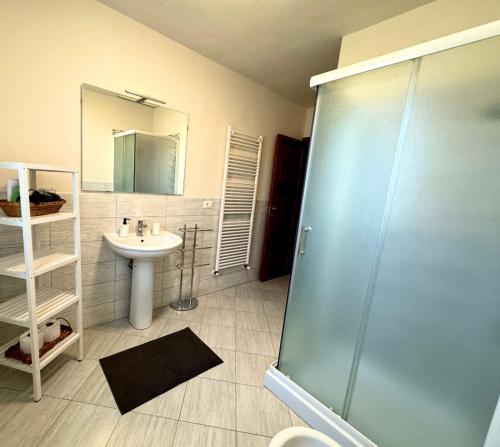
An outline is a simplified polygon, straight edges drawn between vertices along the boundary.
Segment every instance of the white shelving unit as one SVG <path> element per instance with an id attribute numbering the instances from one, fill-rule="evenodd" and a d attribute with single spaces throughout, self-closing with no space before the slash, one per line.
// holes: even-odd
<path id="1" fill-rule="evenodd" d="M 22 163 L 0 162 L 0 169 L 17 170 L 19 182 L 22 217 L 0 217 L 0 224 L 22 227 L 24 252 L 0 258 L 0 275 L 26 279 L 26 292 L 0 303 L 0 321 L 28 328 L 31 335 L 31 343 L 32 361 L 30 365 L 5 357 L 5 351 L 18 341 L 18 337 L 0 347 L 0 365 L 31 373 L 33 377 L 34 400 L 38 402 L 42 398 L 41 377 L 41 369 L 74 343 L 78 342 L 78 359 L 83 360 L 82 286 L 80 242 L 79 201 L 79 173 L 75 169 L 45 165 Z M 70 174 L 72 178 L 72 211 L 31 217 L 29 201 L 29 188 L 36 188 L 36 171 L 58 172 Z M 34 250 L 32 230 L 36 225 L 64 220 L 73 220 L 74 236 L 74 253 L 70 254 L 47 250 Z M 38 326 L 73 305 L 76 305 L 76 330 L 40 358 L 38 350 Z M 69 264 L 74 264 L 75 278 L 75 292 L 68 292 L 50 288 L 36 288 L 36 277 Z"/>

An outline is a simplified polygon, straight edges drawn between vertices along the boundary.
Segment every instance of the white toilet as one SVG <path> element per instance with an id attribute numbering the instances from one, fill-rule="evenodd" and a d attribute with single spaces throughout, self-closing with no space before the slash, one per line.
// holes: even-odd
<path id="1" fill-rule="evenodd" d="M 268 447 L 342 447 L 341 445 L 319 431 L 310 428 L 300 427 L 291 427 L 281 431 L 274 437 Z"/>

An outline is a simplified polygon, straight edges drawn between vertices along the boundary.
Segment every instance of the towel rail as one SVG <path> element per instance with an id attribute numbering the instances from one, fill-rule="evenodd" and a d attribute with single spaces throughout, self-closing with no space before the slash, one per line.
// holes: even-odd
<path id="1" fill-rule="evenodd" d="M 228 127 L 226 146 L 225 168 L 224 173 L 223 186 L 215 267 L 214 274 L 218 275 L 221 269 L 239 266 L 249 268 L 250 251 L 255 210 L 257 186 L 258 182 L 262 145 L 262 136 L 252 136 Z"/>

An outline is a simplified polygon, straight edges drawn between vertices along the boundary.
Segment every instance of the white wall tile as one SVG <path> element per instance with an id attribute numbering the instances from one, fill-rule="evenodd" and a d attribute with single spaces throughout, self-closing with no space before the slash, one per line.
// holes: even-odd
<path id="1" fill-rule="evenodd" d="M 114 293 L 115 283 L 113 280 L 112 282 L 103 284 L 84 286 L 82 291 L 83 297 L 83 306 L 86 307 L 105 303 L 114 301 Z"/>
<path id="2" fill-rule="evenodd" d="M 80 211 L 81 217 L 89 218 L 102 217 L 117 217 L 117 198 L 115 194 L 105 193 L 82 193 L 80 196 Z"/>
<path id="3" fill-rule="evenodd" d="M 83 192 L 80 196 L 81 223 L 82 276 L 84 288 L 84 316 L 86 325 L 109 321 L 129 315 L 131 271 L 128 267 L 129 260 L 116 255 L 107 246 L 103 239 L 103 233 L 116 231 L 123 217 L 130 217 L 132 221 L 131 231 L 135 231 L 135 222 L 140 218 L 153 222 L 160 221 L 164 229 L 178 233 L 178 229 L 184 224 L 192 226 L 197 223 L 203 228 L 213 228 L 214 232 L 199 234 L 199 245 L 216 245 L 220 206 L 220 198 L 212 198 L 212 208 L 202 209 L 203 198 L 193 198 L 182 196 L 100 193 Z M 193 295 L 219 290 L 243 283 L 255 278 L 256 271 L 247 272 L 240 269 L 225 271 L 217 278 L 212 275 L 215 259 L 215 247 L 198 256 L 198 263 L 210 262 L 209 266 L 197 269 L 194 279 Z M 180 274 L 175 266 L 180 260 L 176 252 L 155 263 L 155 286 L 154 307 L 165 305 L 178 298 Z M 37 227 L 39 241 L 43 246 L 66 253 L 73 253 L 73 226 L 71 221 L 62 221 Z M 0 232 L 0 257 L 22 250 L 22 234 L 19 228 L 1 227 Z M 40 283 L 47 287 L 55 287 L 67 290 L 74 289 L 73 266 L 68 266 L 43 276 Z M 256 207 L 256 219 L 251 256 L 253 267 L 260 259 L 258 244 L 261 240 L 267 201 L 258 201 Z M 25 290 L 25 281 L 0 276 L 0 302 Z M 186 271 L 183 290 L 186 295 L 190 284 L 190 271 Z M 71 195 L 67 195 L 66 209 L 70 210 Z M 187 246 L 192 242 L 192 233 L 187 238 Z M 74 322 L 74 314 L 67 312 L 67 316 Z M 189 264 L 191 257 L 187 253 L 185 263 Z"/>
<path id="4" fill-rule="evenodd" d="M 81 218 L 81 241 L 102 241 L 104 233 L 114 233 L 116 230 L 116 218 L 112 217 L 105 217 L 101 218 L 91 217 Z M 51 241 L 56 242 L 52 238 Z"/>
<path id="5" fill-rule="evenodd" d="M 167 200 L 166 196 L 149 195 L 141 194 L 117 194 L 117 206 L 116 217 L 132 217 L 153 216 L 157 216 L 162 217 L 166 216 L 167 206 Z"/>

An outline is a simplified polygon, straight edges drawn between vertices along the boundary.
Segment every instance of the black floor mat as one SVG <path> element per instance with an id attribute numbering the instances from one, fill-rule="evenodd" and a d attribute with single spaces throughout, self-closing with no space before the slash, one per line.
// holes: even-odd
<path id="1" fill-rule="evenodd" d="M 189 329 L 189 327 L 179 331 L 101 359 L 99 360 L 120 412 L 124 414 L 146 402 L 184 382 L 224 362 Z"/>

